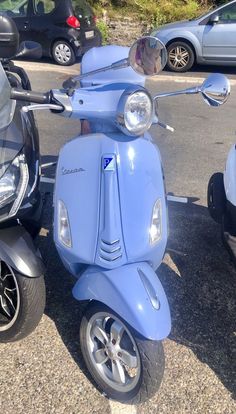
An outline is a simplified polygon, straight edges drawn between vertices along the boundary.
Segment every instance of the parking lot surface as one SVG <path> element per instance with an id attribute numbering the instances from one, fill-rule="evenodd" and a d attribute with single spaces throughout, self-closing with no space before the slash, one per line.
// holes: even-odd
<path id="1" fill-rule="evenodd" d="M 232 96 L 223 108 L 215 109 L 206 106 L 200 96 L 191 96 L 163 99 L 159 104 L 160 119 L 174 127 L 177 131 L 173 134 L 152 126 L 153 136 L 159 146 L 162 155 L 166 179 L 167 191 L 176 195 L 188 197 L 188 205 L 169 203 L 170 234 L 167 252 L 158 273 L 168 296 L 172 317 L 172 330 L 170 336 L 164 343 L 166 358 L 166 370 L 161 389 L 152 400 L 141 406 L 131 407 L 108 401 L 96 389 L 90 381 L 81 356 L 79 344 L 79 323 L 81 316 L 81 307 L 72 297 L 73 278 L 64 270 L 53 245 L 52 236 L 52 184 L 41 184 L 45 200 L 43 228 L 37 242 L 46 264 L 47 306 L 42 322 L 32 335 L 19 343 L 0 345 L 0 409 L 7 414 L 17 413 L 98 414 L 173 414 L 207 413 L 222 414 L 232 414 L 236 412 L 236 324 L 235 320 L 236 306 L 236 271 L 222 245 L 219 227 L 209 217 L 206 206 L 206 189 L 211 173 L 223 170 L 228 150 L 235 140 L 236 120 L 236 87 L 232 86 Z M 37 113 L 41 142 L 42 162 L 56 161 L 60 146 L 80 131 L 80 122 L 63 119 L 47 112 Z M 46 90 L 59 87 L 66 77 L 66 70 L 46 70 L 39 65 L 29 72 L 34 90 Z M 174 90 L 185 87 L 172 79 L 148 82 L 151 92 Z M 51 169 L 46 176 L 53 177 L 55 172 Z"/>

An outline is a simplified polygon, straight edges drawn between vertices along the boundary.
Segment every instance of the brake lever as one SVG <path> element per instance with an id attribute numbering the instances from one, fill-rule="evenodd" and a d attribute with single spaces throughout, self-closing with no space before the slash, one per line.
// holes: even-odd
<path id="1" fill-rule="evenodd" d="M 158 125 L 163 128 L 173 133 L 174 131 L 175 133 L 175 129 L 167 124 L 163 123 L 158 120 L 157 125 Z"/>
<path id="2" fill-rule="evenodd" d="M 53 104 L 35 104 L 31 105 L 23 106 L 22 109 L 23 112 L 26 113 L 30 111 L 43 110 L 61 111 L 65 110 L 64 109 L 62 106 Z"/>

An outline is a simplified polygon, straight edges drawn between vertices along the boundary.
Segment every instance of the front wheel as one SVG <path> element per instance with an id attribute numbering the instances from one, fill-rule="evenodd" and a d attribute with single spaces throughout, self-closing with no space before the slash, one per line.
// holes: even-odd
<path id="1" fill-rule="evenodd" d="M 213 220 L 220 224 L 224 215 L 226 208 L 226 197 L 224 185 L 224 178 L 223 173 L 219 172 L 212 175 L 209 181 L 207 194 L 208 210 Z"/>
<path id="2" fill-rule="evenodd" d="M 19 340 L 30 334 L 37 326 L 43 314 L 45 305 L 45 285 L 43 276 L 36 278 L 29 278 L 17 272 L 6 263 L 0 260 L 0 342 L 11 342 Z"/>
<path id="3" fill-rule="evenodd" d="M 194 53 L 192 48 L 189 44 L 182 41 L 178 41 L 171 43 L 167 48 L 167 56 L 168 54 L 167 66 L 169 70 L 177 72 L 185 72 L 187 71 L 193 66 L 195 59 Z"/>
<path id="4" fill-rule="evenodd" d="M 153 341 L 140 338 L 136 332 L 123 321 L 109 308 L 102 304 L 92 302 L 87 308 L 82 319 L 80 329 L 80 343 L 83 356 L 88 369 L 100 390 L 109 398 L 114 399 L 120 402 L 131 404 L 137 404 L 145 401 L 155 394 L 159 388 L 164 374 L 164 353 L 161 341 Z"/>

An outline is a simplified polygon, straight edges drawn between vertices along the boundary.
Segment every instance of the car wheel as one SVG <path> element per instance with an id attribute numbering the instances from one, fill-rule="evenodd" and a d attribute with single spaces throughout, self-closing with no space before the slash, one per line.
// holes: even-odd
<path id="1" fill-rule="evenodd" d="M 13 268 L 3 261 L 0 261 L 0 342 L 11 342 L 19 340 L 30 334 L 37 326 L 43 314 L 45 306 L 45 284 L 43 275 L 37 278 L 29 278 L 15 271 Z"/>
<path id="2" fill-rule="evenodd" d="M 53 58 L 56 63 L 60 65 L 67 66 L 74 64 L 76 59 L 74 50 L 73 49 L 70 44 L 65 41 L 61 40 L 54 43 L 52 51 Z"/>
<path id="3" fill-rule="evenodd" d="M 162 343 L 158 341 L 147 340 L 141 337 L 109 308 L 102 304 L 92 303 L 87 308 L 83 317 L 80 328 L 80 344 L 83 356 L 87 367 L 93 379 L 102 393 L 109 398 L 117 400 L 122 403 L 137 404 L 145 401 L 155 394 L 160 386 L 164 371 L 164 353 Z"/>
<path id="4" fill-rule="evenodd" d="M 193 65 L 195 60 L 194 52 L 190 45 L 184 42 L 174 42 L 170 44 L 167 48 L 168 59 L 167 62 L 167 66 L 169 70 L 177 72 L 185 72 L 189 70 Z"/>
<path id="5" fill-rule="evenodd" d="M 207 194 L 208 208 L 210 215 L 213 219 L 215 221 L 220 224 L 224 215 L 226 208 L 226 197 L 225 193 L 224 184 L 223 174 L 219 172 L 214 174 L 213 174 L 209 181 Z"/>

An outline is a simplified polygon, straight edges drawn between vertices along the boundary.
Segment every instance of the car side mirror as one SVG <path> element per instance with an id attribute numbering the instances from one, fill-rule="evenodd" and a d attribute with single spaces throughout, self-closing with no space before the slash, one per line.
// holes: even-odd
<path id="1" fill-rule="evenodd" d="M 219 23 L 220 19 L 218 14 L 215 14 L 211 16 L 208 22 L 208 24 L 212 24 L 213 25 Z"/>

